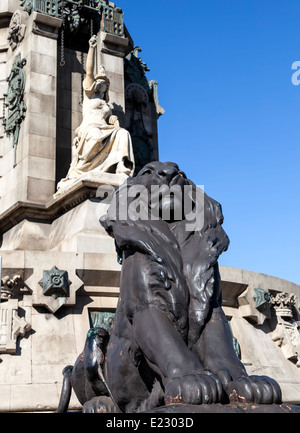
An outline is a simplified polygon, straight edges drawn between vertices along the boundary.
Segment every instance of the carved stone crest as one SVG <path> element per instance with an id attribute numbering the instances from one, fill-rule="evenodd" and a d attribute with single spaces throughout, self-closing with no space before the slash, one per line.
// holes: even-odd
<path id="1" fill-rule="evenodd" d="M 8 31 L 8 40 L 10 48 L 11 48 L 13 52 L 16 48 L 24 38 L 26 29 L 26 26 L 25 21 L 28 15 L 23 11 L 17 10 L 16 10 L 13 15 L 11 19 Z"/>
<path id="2" fill-rule="evenodd" d="M 297 297 L 293 294 L 281 292 L 273 292 L 271 298 L 276 315 L 276 325 L 274 330 L 272 331 L 271 336 L 272 340 L 280 347 L 285 357 L 295 364 L 300 369 L 300 315 L 297 306 Z"/>

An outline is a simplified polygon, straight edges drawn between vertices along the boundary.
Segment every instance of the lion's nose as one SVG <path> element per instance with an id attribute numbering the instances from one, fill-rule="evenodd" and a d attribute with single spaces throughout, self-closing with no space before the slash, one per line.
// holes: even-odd
<path id="1" fill-rule="evenodd" d="M 176 167 L 170 165 L 166 165 L 168 166 L 165 166 L 161 169 L 158 172 L 159 175 L 164 178 L 169 182 L 178 174 L 178 171 Z"/>

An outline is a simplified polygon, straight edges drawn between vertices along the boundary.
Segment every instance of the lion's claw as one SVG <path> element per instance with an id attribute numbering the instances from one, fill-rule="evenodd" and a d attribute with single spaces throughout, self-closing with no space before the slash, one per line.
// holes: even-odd
<path id="1" fill-rule="evenodd" d="M 210 404 L 219 402 L 222 398 L 222 386 L 219 378 L 212 374 L 192 374 L 179 377 L 174 377 L 167 382 L 165 389 L 165 403 L 168 405 L 177 403 L 200 404 Z"/>
<path id="2" fill-rule="evenodd" d="M 113 413 L 117 412 L 117 409 L 110 398 L 105 396 L 98 396 L 100 397 L 95 397 L 83 404 L 82 413 Z"/>
<path id="3" fill-rule="evenodd" d="M 281 404 L 281 390 L 279 385 L 275 380 L 265 376 L 259 376 L 254 375 L 242 377 L 235 379 L 228 383 L 225 389 L 231 401 L 238 401 L 247 403 L 252 402 L 259 404 Z"/>

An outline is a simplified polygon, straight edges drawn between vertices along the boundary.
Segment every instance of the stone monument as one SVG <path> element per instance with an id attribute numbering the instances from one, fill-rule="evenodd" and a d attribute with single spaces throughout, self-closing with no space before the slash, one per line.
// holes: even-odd
<path id="1" fill-rule="evenodd" d="M 63 370 L 68 365 L 73 365 L 86 342 L 94 343 L 95 334 L 89 329 L 100 328 L 108 331 L 114 320 L 119 298 L 122 265 L 113 240 L 98 220 L 106 215 L 115 189 L 136 174 L 149 162 L 158 161 L 158 119 L 165 112 L 159 103 L 157 81 L 148 79 L 149 68 L 141 58 L 141 48 L 135 44 L 125 24 L 123 11 L 115 4 L 107 0 L 1 0 L 0 5 L 0 225 L 1 302 L 0 307 L 0 412 L 56 411 L 59 405 L 62 383 L 69 370 Z M 232 333 L 235 350 L 248 375 L 267 375 L 280 384 L 283 403 L 300 403 L 299 336 L 299 306 L 300 286 L 274 277 L 244 270 L 220 266 L 223 299 L 222 307 Z M 87 109 L 105 111 L 102 119 L 86 131 L 85 110 L 89 103 L 97 105 Z M 105 148 L 113 150 L 116 143 L 122 143 L 112 164 L 103 165 L 113 153 L 103 158 Z M 69 404 L 69 410 L 82 410 L 82 405 L 73 392 Z M 89 133 L 93 160 L 87 171 L 88 151 L 86 138 Z M 100 345 L 105 344 L 106 332 L 98 335 Z M 91 97 L 99 84 L 100 92 L 96 98 Z M 92 75 L 96 78 L 99 73 L 99 83 L 90 82 Z M 109 86 L 109 102 L 104 84 Z"/>
<path id="2" fill-rule="evenodd" d="M 114 314 L 119 292 L 120 267 L 113 242 L 103 229 L 99 231 L 99 217 L 106 212 L 108 204 L 105 197 L 133 173 L 135 161 L 142 164 L 158 158 L 157 119 L 163 112 L 157 100 L 157 85 L 149 81 L 148 91 L 144 91 L 140 82 L 148 83 L 142 61 L 135 56 L 131 60 L 135 47 L 123 19 L 123 11 L 113 3 L 106 0 L 88 0 L 84 2 L 50 0 L 5 0 L 0 3 L 0 91 L 1 105 L 0 140 L 0 222 L 2 270 L 1 285 L 0 387 L 2 396 L 0 411 L 38 411 L 57 410 L 63 366 L 73 361 L 85 340 L 88 329 L 106 318 L 110 320 Z M 94 112 L 100 105 L 103 115 L 101 126 L 93 121 L 93 131 L 86 129 L 85 111 Z M 93 76 L 110 88 L 95 97 L 91 80 Z M 132 123 L 143 124 L 143 129 L 133 134 Z M 143 96 L 143 101 L 129 88 L 130 84 Z M 80 405 L 75 397 L 71 402 L 71 407 L 77 409 Z M 92 163 L 87 159 L 82 160 L 82 155 L 91 157 Z M 89 153 L 88 146 L 94 149 L 94 154 Z M 69 184 L 61 180 L 68 177 Z M 143 143 L 143 149 L 136 142 Z"/>

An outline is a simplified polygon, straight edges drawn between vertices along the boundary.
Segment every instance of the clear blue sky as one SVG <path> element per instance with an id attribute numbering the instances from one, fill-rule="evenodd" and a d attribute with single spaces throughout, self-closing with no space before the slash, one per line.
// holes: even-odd
<path id="1" fill-rule="evenodd" d="M 141 57 L 151 70 L 147 74 L 148 80 L 155 79 L 159 84 L 159 102 L 167 112 L 158 120 L 160 161 L 175 161 L 197 185 L 203 185 L 207 194 L 222 204 L 225 219 L 224 227 L 231 241 L 229 250 L 221 256 L 220 264 L 272 275 L 300 284 L 300 202 L 299 197 L 300 175 L 300 86 L 292 85 L 292 63 L 300 60 L 300 0 L 192 0 L 188 1 L 168 0 L 143 1 L 137 0 L 115 0 L 116 5 L 123 9 L 125 22 L 135 44 L 142 47 Z"/>

